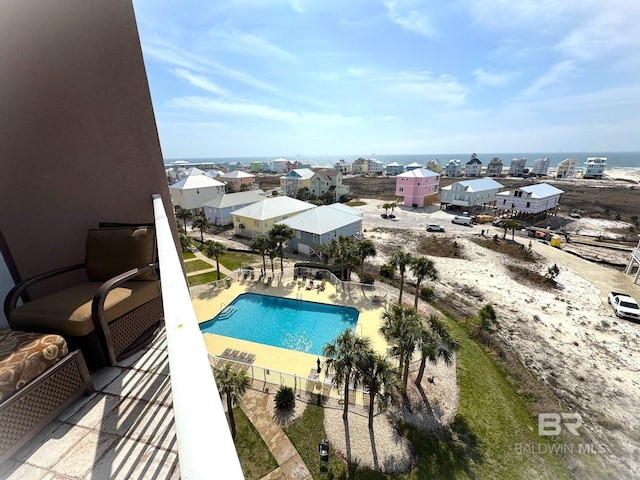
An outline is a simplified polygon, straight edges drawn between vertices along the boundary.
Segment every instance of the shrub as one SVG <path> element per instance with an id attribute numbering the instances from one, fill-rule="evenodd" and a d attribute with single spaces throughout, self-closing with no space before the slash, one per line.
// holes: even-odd
<path id="1" fill-rule="evenodd" d="M 420 288 L 420 297 L 422 301 L 429 302 L 433 298 L 434 294 L 433 288 L 426 286 Z"/>
<path id="2" fill-rule="evenodd" d="M 380 266 L 380 275 L 386 278 L 393 278 L 394 273 L 395 269 L 390 265 L 386 264 L 384 264 Z"/>
<path id="3" fill-rule="evenodd" d="M 295 394 L 294 390 L 290 387 L 286 386 L 281 386 L 276 393 L 275 398 L 275 403 L 276 409 L 281 410 L 289 410 L 294 408 L 295 404 Z"/>
<path id="4" fill-rule="evenodd" d="M 367 272 L 363 272 L 360 276 L 360 279 L 362 283 L 370 285 L 373 285 L 375 280 L 375 276 L 372 274 Z"/>

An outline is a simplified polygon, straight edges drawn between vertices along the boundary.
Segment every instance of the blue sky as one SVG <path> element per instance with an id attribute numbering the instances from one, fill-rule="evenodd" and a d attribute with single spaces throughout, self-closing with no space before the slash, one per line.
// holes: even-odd
<path id="1" fill-rule="evenodd" d="M 640 151 L 640 4 L 637 0 L 603 1 L 581 0 L 452 0 L 447 2 L 414 0 L 275 0 L 217 1 L 133 0 L 164 158 L 401 154 L 447 152 Z"/>

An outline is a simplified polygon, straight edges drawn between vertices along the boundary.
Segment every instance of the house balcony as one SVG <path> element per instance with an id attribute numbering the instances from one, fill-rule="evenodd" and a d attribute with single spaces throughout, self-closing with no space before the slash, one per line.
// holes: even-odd
<path id="1" fill-rule="evenodd" d="M 212 478 L 214 469 L 224 472 L 224 479 L 243 479 L 242 473 L 193 308 L 181 264 L 161 198 L 157 196 L 153 199 L 162 285 L 165 324 L 152 343 L 143 350 L 112 367 L 104 367 L 91 374 L 96 393 L 80 398 L 54 419 L 32 439 L 0 466 L 0 478 L 32 478 L 117 479 L 148 478 L 163 479 Z"/>

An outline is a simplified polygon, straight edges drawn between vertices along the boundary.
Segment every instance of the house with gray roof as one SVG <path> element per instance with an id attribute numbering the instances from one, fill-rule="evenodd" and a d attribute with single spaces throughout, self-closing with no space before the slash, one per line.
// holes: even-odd
<path id="1" fill-rule="evenodd" d="M 192 210 L 196 213 L 202 208 L 204 204 L 224 195 L 224 184 L 207 176 L 203 173 L 187 176 L 174 184 L 169 186 L 172 202 L 174 206 Z"/>
<path id="2" fill-rule="evenodd" d="M 263 190 L 258 189 L 256 190 L 250 190 L 242 192 L 226 194 L 211 201 L 204 204 L 204 214 L 211 224 L 221 226 L 229 225 L 233 223 L 232 213 L 236 210 L 260 201 L 265 199 Z"/>
<path id="3" fill-rule="evenodd" d="M 508 211 L 525 214 L 535 214 L 556 209 L 563 191 L 546 183 L 538 183 L 530 186 L 521 187 L 515 190 L 499 192 L 497 195 L 496 208 L 503 211 Z"/>
<path id="4" fill-rule="evenodd" d="M 288 225 L 295 231 L 295 237 L 287 242 L 287 250 L 314 256 L 316 247 L 322 244 L 327 244 L 333 240 L 338 240 L 340 236 L 351 237 L 358 239 L 362 237 L 363 220 L 362 216 L 344 210 L 340 203 L 331 205 L 321 206 L 306 211 L 276 223 Z"/>
<path id="5" fill-rule="evenodd" d="M 477 157 L 475 153 L 471 155 L 471 159 L 465 164 L 464 169 L 464 176 L 469 177 L 477 177 L 481 175 L 482 167 L 482 163 Z"/>
<path id="6" fill-rule="evenodd" d="M 340 200 L 340 197 L 344 195 L 348 195 L 350 188 L 342 183 L 343 174 L 339 170 L 333 169 L 319 169 L 312 175 L 310 182 L 310 193 L 314 195 L 319 199 L 332 203 Z"/>
<path id="7" fill-rule="evenodd" d="M 315 205 L 289 197 L 283 196 L 276 197 L 268 197 L 258 202 L 249 205 L 234 211 L 232 215 L 234 228 L 237 235 L 249 238 L 253 238 L 260 235 L 266 235 L 275 223 L 294 216 L 310 209 L 316 208 Z"/>
<path id="8" fill-rule="evenodd" d="M 449 205 L 467 208 L 483 206 L 487 206 L 495 204 L 497 194 L 504 186 L 490 178 L 481 178 L 479 179 L 460 181 L 447 186 L 440 189 L 441 201 L 441 207 L 447 208 Z"/>

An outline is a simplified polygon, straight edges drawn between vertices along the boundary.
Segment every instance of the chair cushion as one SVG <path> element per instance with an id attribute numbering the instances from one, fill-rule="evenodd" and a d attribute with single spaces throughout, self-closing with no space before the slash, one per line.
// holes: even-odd
<path id="1" fill-rule="evenodd" d="M 116 228 L 101 228 L 89 230 L 86 241 L 85 269 L 89 280 L 93 282 L 103 282 L 127 271 L 136 268 L 146 266 L 156 261 L 156 239 L 154 227 L 120 227 Z M 158 279 L 154 270 L 136 277 L 135 281 L 147 281 Z"/>
<path id="2" fill-rule="evenodd" d="M 83 284 L 45 296 L 16 307 L 10 314 L 10 321 L 13 328 L 22 330 L 57 333 L 63 335 L 84 336 L 95 330 L 91 314 L 92 298 L 101 285 L 100 281 Z M 126 282 L 110 291 L 106 298 L 104 309 L 107 322 L 111 322 L 140 306 L 160 296 L 160 281 L 132 281 Z"/>
<path id="3" fill-rule="evenodd" d="M 8 398 L 68 354 L 67 344 L 63 338 L 58 335 L 35 333 L 29 333 L 7 329 L 0 329 L 0 403 Z"/>

